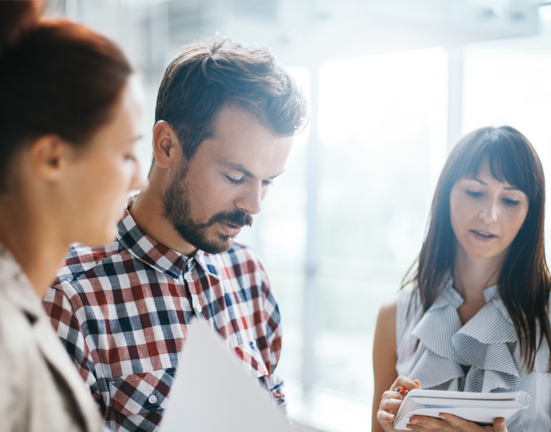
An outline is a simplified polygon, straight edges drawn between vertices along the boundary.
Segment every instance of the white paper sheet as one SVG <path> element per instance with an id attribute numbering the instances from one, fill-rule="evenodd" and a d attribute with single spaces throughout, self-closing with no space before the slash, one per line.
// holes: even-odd
<path id="1" fill-rule="evenodd" d="M 440 413 L 448 413 L 474 422 L 491 424 L 495 418 L 504 417 L 508 423 L 522 410 L 527 408 L 532 401 L 526 392 L 506 393 L 480 393 L 433 390 L 415 390 L 409 392 L 404 399 L 394 422 L 394 428 L 398 430 L 411 430 L 406 427 L 412 415 L 422 415 L 434 417 L 438 417 Z"/>
<path id="2" fill-rule="evenodd" d="M 233 352 L 229 351 L 223 340 L 207 323 L 196 319 L 188 327 L 188 334 L 179 361 L 178 369 L 160 427 L 160 432 L 292 432 L 289 422 L 274 404 L 268 392 L 260 387 L 258 380 L 248 375 L 244 369 L 241 361 Z"/>

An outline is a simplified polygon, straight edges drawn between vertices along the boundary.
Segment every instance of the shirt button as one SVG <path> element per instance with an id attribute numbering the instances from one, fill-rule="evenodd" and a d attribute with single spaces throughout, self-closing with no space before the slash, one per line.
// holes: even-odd
<path id="1" fill-rule="evenodd" d="M 155 404 L 157 401 L 157 397 L 154 395 L 150 395 L 148 399 L 148 400 L 151 404 Z"/>
<path id="2" fill-rule="evenodd" d="M 196 304 L 195 307 L 196 311 L 199 313 L 201 313 L 202 309 L 202 306 L 200 304 Z"/>

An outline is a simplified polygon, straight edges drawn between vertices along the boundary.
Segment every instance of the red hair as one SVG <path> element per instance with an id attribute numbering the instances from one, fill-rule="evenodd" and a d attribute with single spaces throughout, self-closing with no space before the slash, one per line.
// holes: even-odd
<path id="1" fill-rule="evenodd" d="M 131 66 L 119 47 L 110 40 L 85 26 L 65 20 L 48 20 L 40 17 L 42 2 L 36 0 L 0 1 L 0 123 L 0 186 L 2 188 L 10 162 L 17 152 L 34 139 L 44 134 L 54 134 L 75 145 L 84 145 L 98 129 L 109 120 L 112 106 L 121 92 L 132 72 Z"/>

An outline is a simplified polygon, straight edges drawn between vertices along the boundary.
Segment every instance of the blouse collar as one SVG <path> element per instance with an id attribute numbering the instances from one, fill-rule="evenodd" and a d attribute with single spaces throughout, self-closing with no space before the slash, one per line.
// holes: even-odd
<path id="1" fill-rule="evenodd" d="M 447 389 L 480 392 L 490 392 L 496 388 L 511 390 L 520 383 L 520 374 L 508 344 L 517 341 L 514 325 L 499 295 L 497 284 L 487 288 L 483 292 L 486 303 L 476 315 L 463 326 L 457 311 L 464 301 L 460 294 L 453 288 L 453 278 L 449 276 L 442 292 L 411 332 L 426 349 L 410 374 L 412 378 L 419 379 L 424 389 L 449 384 Z M 462 366 L 470 366 L 466 375 Z"/>

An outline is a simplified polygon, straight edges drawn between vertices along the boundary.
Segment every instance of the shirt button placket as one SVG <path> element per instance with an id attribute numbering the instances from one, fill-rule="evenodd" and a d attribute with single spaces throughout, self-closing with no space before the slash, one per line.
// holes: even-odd
<path id="1" fill-rule="evenodd" d="M 192 293 L 192 305 L 198 315 L 202 312 L 202 307 L 199 302 L 199 301 L 194 298 Z M 187 271 L 184 275 L 184 278 L 188 284 L 190 287 L 193 283 L 193 279 L 191 273 L 191 271 Z M 191 293 L 191 288 L 190 291 Z"/>

